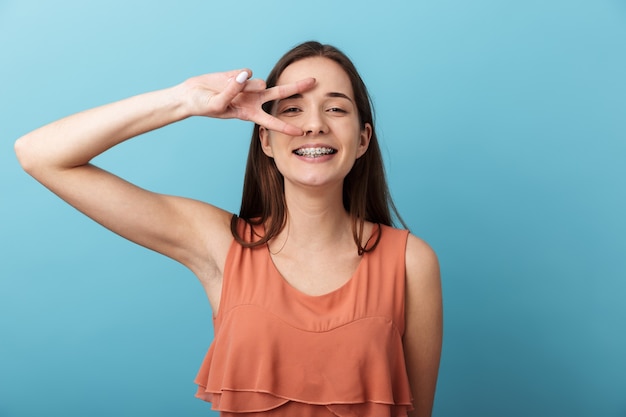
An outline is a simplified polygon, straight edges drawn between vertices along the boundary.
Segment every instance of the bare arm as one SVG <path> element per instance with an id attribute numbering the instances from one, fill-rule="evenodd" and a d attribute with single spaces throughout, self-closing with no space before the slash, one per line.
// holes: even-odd
<path id="1" fill-rule="evenodd" d="M 436 255 L 428 245 L 410 234 L 407 246 L 406 269 L 406 326 L 404 340 L 404 346 L 407 369 L 414 401 L 415 409 L 410 413 L 410 417 L 430 417 L 432 412 L 439 366 L 442 343 L 442 301 L 439 266 Z"/>
<path id="2" fill-rule="evenodd" d="M 296 135 L 302 131 L 262 112 L 261 106 L 263 102 L 289 96 L 313 86 L 314 79 L 266 90 L 262 80 L 247 80 L 251 72 L 239 70 L 196 77 L 174 87 L 140 95 L 70 116 L 28 133 L 16 142 L 15 149 L 20 163 L 27 172 L 67 202 L 109 229 L 130 240 L 166 255 L 186 265 L 200 277 L 214 270 L 222 255 L 220 249 L 229 238 L 229 214 L 213 206 L 191 200 L 157 194 L 144 190 L 90 164 L 91 159 L 110 148 L 130 138 L 195 115 L 222 118 L 236 118 L 255 121 L 272 129 Z"/>

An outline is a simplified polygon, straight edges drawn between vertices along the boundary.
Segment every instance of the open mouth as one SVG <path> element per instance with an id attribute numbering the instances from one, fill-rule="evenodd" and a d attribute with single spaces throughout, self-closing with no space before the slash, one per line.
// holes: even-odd
<path id="1" fill-rule="evenodd" d="M 300 148 L 293 151 L 293 153 L 299 156 L 310 158 L 317 158 L 323 156 L 334 154 L 338 151 L 332 148 L 324 147 L 308 147 L 306 148 Z"/>

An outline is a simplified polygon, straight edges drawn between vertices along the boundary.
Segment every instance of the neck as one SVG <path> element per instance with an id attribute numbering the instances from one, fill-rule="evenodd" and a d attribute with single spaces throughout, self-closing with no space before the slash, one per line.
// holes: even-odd
<path id="1" fill-rule="evenodd" d="M 333 190 L 299 189 L 295 190 L 285 186 L 285 195 L 288 211 L 288 220 L 289 224 L 276 239 L 274 246 L 276 251 L 287 238 L 289 247 L 305 248 L 310 251 L 325 250 L 347 242 L 353 242 L 350 217 L 344 208 L 342 198 L 342 187 L 338 186 Z"/>

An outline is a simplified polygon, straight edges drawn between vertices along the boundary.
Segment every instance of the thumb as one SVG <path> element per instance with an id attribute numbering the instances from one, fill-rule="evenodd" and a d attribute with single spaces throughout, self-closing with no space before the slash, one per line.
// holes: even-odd
<path id="1" fill-rule="evenodd" d="M 229 78 L 223 91 L 214 96 L 212 102 L 215 106 L 223 110 L 227 108 L 235 97 L 244 89 L 246 82 L 251 75 L 251 71 L 245 69 L 238 72 L 236 76 Z"/>

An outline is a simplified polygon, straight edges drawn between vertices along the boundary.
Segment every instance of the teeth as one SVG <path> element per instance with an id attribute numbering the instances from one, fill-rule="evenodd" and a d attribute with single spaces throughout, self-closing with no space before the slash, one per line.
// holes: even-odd
<path id="1" fill-rule="evenodd" d="M 313 158 L 321 156 L 335 153 L 334 149 L 325 147 L 319 147 L 315 148 L 301 148 L 294 151 L 297 155 L 302 156 L 309 157 L 313 157 Z"/>

